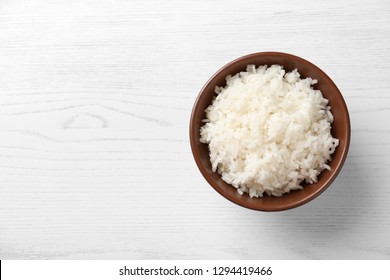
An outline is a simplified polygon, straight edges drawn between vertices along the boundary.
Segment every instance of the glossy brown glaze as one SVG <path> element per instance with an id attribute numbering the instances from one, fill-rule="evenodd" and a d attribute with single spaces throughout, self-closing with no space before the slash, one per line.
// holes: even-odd
<path id="1" fill-rule="evenodd" d="M 333 82 L 323 71 L 313 64 L 299 57 L 290 54 L 275 52 L 262 52 L 248 55 L 237 59 L 227 64 L 214 74 L 204 86 L 200 92 L 195 102 L 192 112 L 190 123 L 190 137 L 191 147 L 194 158 L 201 173 L 208 182 L 216 191 L 229 200 L 241 206 L 256 210 L 267 211 L 277 211 L 289 209 L 299 206 L 313 199 L 323 192 L 333 181 L 339 173 L 346 158 L 350 141 L 350 121 L 348 111 L 344 100 L 338 88 Z M 241 71 L 245 71 L 248 64 L 255 64 L 256 66 L 277 64 L 282 65 L 287 72 L 297 68 L 302 78 L 310 77 L 319 81 L 313 88 L 321 90 L 324 97 L 328 99 L 334 119 L 332 126 L 332 136 L 341 140 L 333 156 L 333 160 L 329 163 L 331 170 L 322 172 L 318 178 L 318 182 L 313 184 L 304 184 L 303 190 L 299 190 L 293 191 L 280 197 L 266 196 L 262 198 L 251 198 L 246 194 L 240 195 L 235 188 L 223 181 L 218 173 L 212 171 L 209 155 L 208 145 L 200 142 L 200 129 L 203 124 L 202 119 L 206 118 L 204 110 L 210 105 L 215 94 L 214 90 L 216 86 L 226 86 L 225 76 L 229 75 L 233 75 Z"/>

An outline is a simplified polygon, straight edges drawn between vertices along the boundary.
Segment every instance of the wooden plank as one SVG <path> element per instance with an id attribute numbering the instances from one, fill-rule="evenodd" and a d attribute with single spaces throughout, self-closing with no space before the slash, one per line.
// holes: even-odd
<path id="1" fill-rule="evenodd" d="M 390 57 L 388 49 L 390 42 L 390 2 L 384 0 L 368 1 L 234 1 L 54 1 L 0 1 L 0 259 L 132 259 L 373 259 L 390 257 L 390 160 L 390 129 L 387 121 L 390 116 Z M 236 206 L 219 196 L 201 176 L 192 158 L 188 137 L 189 118 L 193 103 L 202 86 L 213 73 L 226 63 L 242 55 L 267 50 L 290 52 L 314 62 L 331 77 L 342 91 L 350 111 L 353 131 L 350 152 L 344 168 L 335 183 L 317 199 L 297 209 L 278 213 L 255 212 Z"/>

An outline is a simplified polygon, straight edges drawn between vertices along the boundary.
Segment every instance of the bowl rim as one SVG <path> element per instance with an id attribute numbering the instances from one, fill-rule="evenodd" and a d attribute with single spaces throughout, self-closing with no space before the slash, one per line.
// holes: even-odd
<path id="1" fill-rule="evenodd" d="M 346 159 L 350 145 L 351 131 L 350 117 L 346 103 L 340 91 L 336 85 L 326 73 L 317 66 L 310 62 L 298 56 L 283 52 L 269 51 L 263 52 L 256 52 L 239 57 L 231 61 L 224 65 L 211 76 L 203 86 L 199 92 L 195 101 L 191 112 L 189 130 L 190 144 L 192 153 L 198 168 L 202 175 L 213 188 L 217 192 L 226 199 L 240 206 L 253 210 L 268 212 L 280 211 L 292 209 L 303 205 L 317 197 L 329 187 L 339 174 Z M 195 132 L 195 111 L 196 111 L 201 98 L 209 84 L 221 74 L 224 70 L 241 61 L 260 56 L 262 57 L 275 56 L 287 58 L 289 60 L 295 60 L 314 68 L 322 74 L 327 83 L 331 84 L 337 91 L 340 98 L 342 107 L 346 117 L 346 131 L 345 144 L 340 159 L 334 167 L 334 171 L 324 184 L 315 192 L 296 201 L 279 207 L 270 208 L 258 206 L 252 206 L 245 203 L 240 199 L 226 192 L 223 192 L 221 187 L 210 177 L 204 165 L 202 164 L 200 155 L 196 145 L 195 139 L 199 136 L 199 132 Z M 260 198 L 250 198 L 253 199 L 262 199 Z"/>

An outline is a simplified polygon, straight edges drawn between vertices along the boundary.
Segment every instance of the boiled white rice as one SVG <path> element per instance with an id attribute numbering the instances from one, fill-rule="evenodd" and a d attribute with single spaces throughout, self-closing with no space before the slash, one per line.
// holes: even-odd
<path id="1" fill-rule="evenodd" d="M 233 76 L 226 77 L 226 87 L 216 87 L 217 96 L 206 110 L 206 118 L 205 123 L 200 132 L 201 136 L 200 141 L 209 145 L 210 159 L 213 171 L 220 173 L 223 180 L 236 188 L 240 194 L 247 193 L 252 197 L 262 197 L 264 193 L 269 195 L 280 196 L 292 190 L 301 189 L 301 182 L 313 183 L 317 181 L 317 176 L 325 169 L 330 169 L 328 162 L 339 143 L 338 139 L 333 138 L 331 134 L 331 125 L 333 118 L 328 105 L 328 100 L 323 97 L 321 92 L 312 88 L 317 81 L 310 78 L 300 79 L 300 75 L 296 69 L 288 73 L 279 65 L 257 67 L 248 64 L 246 72 L 241 72 Z"/>

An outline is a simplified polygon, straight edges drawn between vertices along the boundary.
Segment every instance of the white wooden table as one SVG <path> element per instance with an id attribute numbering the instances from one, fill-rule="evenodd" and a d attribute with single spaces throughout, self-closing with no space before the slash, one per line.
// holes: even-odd
<path id="1" fill-rule="evenodd" d="M 0 259 L 390 259 L 390 253 L 390 2 L 385 0 L 361 1 L 194 1 L 118 1 L 0 0 Z M 340 175 L 328 190 L 312 202 L 290 211 L 270 213 L 252 211 L 235 205 L 221 197 L 205 181 L 195 165 L 189 146 L 188 127 L 192 105 L 201 87 L 214 72 L 229 61 L 249 53 L 268 50 L 288 52 L 310 60 L 324 70 L 340 88 L 349 107 L 352 127 L 352 138 L 349 155 Z"/>

